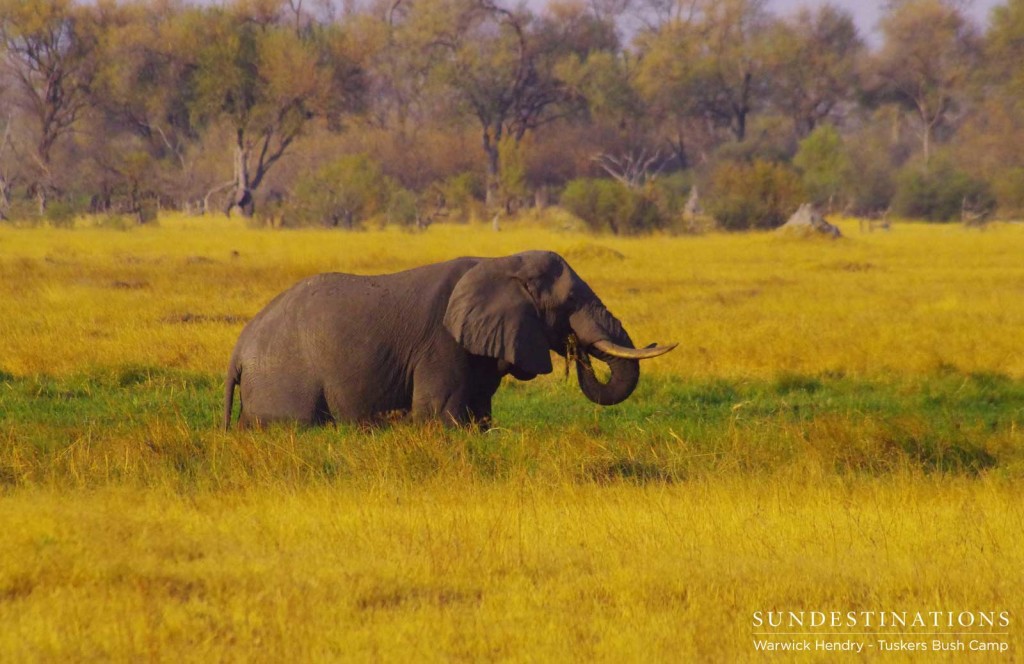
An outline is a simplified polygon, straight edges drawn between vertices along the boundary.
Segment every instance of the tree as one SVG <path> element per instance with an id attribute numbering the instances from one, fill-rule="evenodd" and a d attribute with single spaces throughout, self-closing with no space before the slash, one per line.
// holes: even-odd
<path id="1" fill-rule="evenodd" d="M 796 173 L 786 166 L 755 159 L 752 163 L 725 162 L 718 165 L 710 177 L 707 211 L 725 230 L 771 229 L 782 225 L 797 208 L 803 198 L 801 183 Z"/>
<path id="2" fill-rule="evenodd" d="M 1005 4 L 997 6 L 992 11 L 990 28 L 985 37 L 984 47 L 985 63 L 989 79 L 1004 86 L 1019 97 L 1024 93 L 1024 0 L 1008 0 Z"/>
<path id="3" fill-rule="evenodd" d="M 904 0 L 893 4 L 881 23 L 884 45 L 871 64 L 869 90 L 876 101 L 897 103 L 915 118 L 921 143 L 924 168 L 928 168 L 935 134 L 938 128 L 953 121 L 961 106 L 970 74 L 976 65 L 979 45 L 975 30 L 952 0 Z"/>
<path id="4" fill-rule="evenodd" d="M 203 197 L 203 183 L 194 181 L 194 164 L 200 136 L 189 111 L 190 74 L 195 70 L 188 55 L 200 49 L 204 10 L 174 4 L 137 4 L 106 4 L 98 6 L 99 39 L 96 70 L 89 101 L 96 112 L 80 134 L 90 160 L 98 166 L 101 173 L 99 189 L 93 196 L 94 208 L 121 207 L 110 199 L 129 197 L 129 210 L 138 214 L 142 198 L 158 198 L 179 206 L 188 205 L 190 200 Z"/>
<path id="5" fill-rule="evenodd" d="M 88 92 L 94 75 L 96 43 L 92 14 L 88 8 L 75 5 L 69 0 L 0 0 L 0 46 L 3 52 L 3 74 L 12 80 L 17 92 L 16 104 L 35 125 L 35 141 L 29 152 L 36 175 L 31 187 L 39 200 L 40 208 L 45 208 L 48 196 L 55 191 L 54 150 L 59 140 L 70 132 L 88 106 Z"/>
<path id="6" fill-rule="evenodd" d="M 598 154 L 589 156 L 593 163 L 629 187 L 638 188 L 647 178 L 663 168 L 675 157 L 681 165 L 686 166 L 685 150 L 673 135 L 663 136 L 659 134 L 659 126 L 637 87 L 637 59 L 631 54 L 609 48 L 588 54 L 587 58 L 572 57 L 565 59 L 559 67 L 559 75 L 584 99 L 586 114 L 581 123 L 591 144 L 599 148 Z M 664 150 L 663 143 L 671 148 Z"/>
<path id="7" fill-rule="evenodd" d="M 835 202 L 844 192 L 847 183 L 851 181 L 853 173 L 851 161 L 839 132 L 831 125 L 819 125 L 802 141 L 792 163 L 800 172 L 804 191 L 813 203 L 831 208 Z"/>
<path id="8" fill-rule="evenodd" d="M 247 217 L 255 211 L 254 194 L 270 170 L 286 153 L 306 128 L 309 121 L 318 116 L 337 121 L 341 114 L 357 105 L 361 89 L 360 70 L 347 51 L 344 34 L 336 26 L 325 26 L 322 31 L 299 34 L 278 22 L 276 15 L 239 5 L 228 11 L 209 10 L 202 44 L 195 57 L 195 72 L 191 81 L 194 97 L 191 104 L 192 115 L 198 123 L 206 125 L 222 120 L 231 128 L 234 174 L 228 184 L 234 191 L 224 211 L 229 212 L 236 207 Z"/>
<path id="9" fill-rule="evenodd" d="M 4 156 L 10 145 L 11 123 L 10 115 L 5 119 L 3 133 L 0 137 L 0 220 L 8 219 L 7 215 L 11 202 L 12 177 L 7 168 L 7 164 Z"/>
<path id="10" fill-rule="evenodd" d="M 447 6 L 447 23 L 436 26 L 436 8 L 427 3 L 418 6 L 421 21 L 434 21 L 433 34 L 428 44 L 440 56 L 434 72 L 444 87 L 454 93 L 457 103 L 479 122 L 482 146 L 486 156 L 487 200 L 489 206 L 497 206 L 501 179 L 501 144 L 507 134 L 517 145 L 528 131 L 579 112 L 581 99 L 555 74 L 555 65 L 572 45 L 567 39 L 544 39 L 552 34 L 539 29 L 533 16 L 524 10 L 508 10 L 488 0 L 455 0 L 454 4 Z"/>
<path id="11" fill-rule="evenodd" d="M 972 106 L 970 115 L 962 124 L 953 143 L 957 162 L 964 171 L 983 178 L 990 184 L 1001 214 L 1017 217 L 1024 213 L 1024 99 L 1024 0 L 1009 0 L 1005 4 L 995 7 L 991 14 L 991 22 L 983 43 L 983 59 L 979 64 L 981 99 Z"/>
<path id="12" fill-rule="evenodd" d="M 358 227 L 367 218 L 384 210 L 396 186 L 381 172 L 380 167 L 365 155 L 346 155 L 330 162 L 311 174 L 304 175 L 296 184 L 294 195 L 285 204 L 283 213 L 286 223 L 300 225 L 323 225 L 352 229 Z"/>
<path id="13" fill-rule="evenodd" d="M 778 22 L 772 31 L 768 48 L 771 71 L 771 96 L 774 106 L 791 118 L 798 138 L 807 137 L 823 120 L 835 115 L 840 106 L 853 100 L 858 89 L 858 68 L 864 47 L 851 14 L 827 3 L 814 11 L 803 8 L 793 18 Z"/>
<path id="14" fill-rule="evenodd" d="M 640 39 L 641 62 L 637 78 L 638 88 L 654 113 L 675 126 L 676 143 L 675 150 L 685 165 L 686 139 L 694 136 L 707 147 L 709 129 L 724 128 L 735 142 L 746 140 L 749 116 L 763 106 L 768 98 L 767 39 L 772 20 L 763 0 L 693 0 L 690 12 L 678 15 Z"/>

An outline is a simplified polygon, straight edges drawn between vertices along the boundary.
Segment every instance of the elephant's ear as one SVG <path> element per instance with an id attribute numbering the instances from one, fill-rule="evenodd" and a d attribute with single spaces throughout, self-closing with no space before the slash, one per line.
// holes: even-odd
<path id="1" fill-rule="evenodd" d="M 445 327 L 459 343 L 471 353 L 501 359 L 530 374 L 546 374 L 552 371 L 547 335 L 536 306 L 517 273 L 517 256 L 504 259 L 483 260 L 464 274 L 457 283 L 450 298 L 444 318 Z"/>

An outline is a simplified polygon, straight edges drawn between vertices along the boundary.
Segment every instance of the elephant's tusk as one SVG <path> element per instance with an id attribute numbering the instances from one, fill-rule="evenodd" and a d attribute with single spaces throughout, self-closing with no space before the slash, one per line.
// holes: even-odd
<path id="1" fill-rule="evenodd" d="M 657 346 L 653 344 L 646 348 L 640 349 L 623 347 L 606 340 L 601 340 L 594 343 L 593 347 L 609 356 L 620 358 L 638 360 L 653 358 L 664 354 L 674 349 L 679 344 L 675 343 L 665 346 Z"/>

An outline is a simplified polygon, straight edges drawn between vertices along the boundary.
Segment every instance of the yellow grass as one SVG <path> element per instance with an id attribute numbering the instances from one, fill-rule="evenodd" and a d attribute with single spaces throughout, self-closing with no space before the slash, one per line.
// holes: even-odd
<path id="1" fill-rule="evenodd" d="M 1011 617 L 1003 660 L 1024 657 L 1024 511 L 1017 474 L 942 475 L 909 468 L 884 474 L 841 474 L 819 458 L 773 470 L 730 468 L 685 482 L 585 482 L 572 472 L 531 473 L 531 464 L 547 462 L 513 421 L 503 435 L 522 436 L 523 456 L 506 477 L 481 478 L 438 432 L 403 426 L 368 443 L 322 433 L 214 433 L 143 413 L 108 440 L 84 422 L 68 445 L 46 457 L 51 478 L 4 488 L 0 494 L 0 661 L 491 661 L 740 661 L 760 658 L 753 646 L 754 611 L 1007 611 Z M 891 232 L 859 233 L 855 221 L 841 223 L 847 241 L 800 241 L 767 234 L 623 239 L 560 230 L 563 222 L 509 224 L 498 234 L 485 227 L 436 226 L 419 235 L 395 230 L 354 233 L 254 230 L 235 219 L 164 217 L 157 229 L 0 229 L 0 376 L 74 376 L 132 364 L 220 374 L 242 323 L 275 294 L 303 276 L 320 271 L 387 272 L 460 255 L 498 255 L 535 247 L 560 251 L 623 321 L 637 343 L 680 341 L 680 349 L 647 365 L 648 375 L 706 379 L 838 374 L 885 381 L 943 371 L 991 372 L 1024 379 L 1024 226 L 1005 224 L 982 231 L 899 223 Z M 180 482 L 156 462 L 169 440 L 180 449 L 242 457 L 253 473 L 212 488 Z M 363 445 L 372 455 L 365 477 L 315 481 L 289 471 L 302 461 L 297 446 L 327 442 L 330 446 Z M 382 449 L 393 444 L 436 456 L 434 472 L 409 477 Z M 28 432 L 11 430 L 0 415 L 7 464 L 35 463 L 49 452 L 31 452 Z M 558 463 L 584 463 L 601 445 L 567 422 L 576 451 Z M 75 481 L 83 467 L 108 469 L 103 482 Z M 814 436 L 829 437 L 830 421 L 814 421 Z M 764 440 L 738 436 L 728 444 L 756 447 Z M 210 403 L 211 430 L 220 404 Z M 860 434 L 835 431 L 844 442 Z"/>
<path id="2" fill-rule="evenodd" d="M 890 232 L 858 233 L 856 221 L 840 224 L 850 238 L 839 242 L 787 239 L 768 234 L 638 238 L 595 237 L 532 225 L 508 225 L 498 234 L 485 227 L 436 226 L 419 235 L 392 229 L 354 234 L 324 231 L 271 232 L 247 228 L 236 218 L 163 218 L 159 227 L 120 232 L 97 229 L 0 229 L 0 295 L 8 312 L 0 321 L 0 368 L 16 375 L 39 373 L 62 374 L 86 367 L 132 363 L 220 372 L 241 325 L 274 295 L 306 275 L 323 271 L 386 273 L 462 255 L 501 255 L 537 247 L 562 252 L 626 325 L 638 342 L 678 340 L 681 348 L 647 368 L 680 376 L 770 376 L 783 372 L 865 375 L 923 373 L 946 367 L 1024 377 L 1020 332 L 1024 327 L 1024 225 L 999 225 L 980 232 L 959 227 L 903 223 Z M 167 325 L 192 315 L 192 324 Z"/>

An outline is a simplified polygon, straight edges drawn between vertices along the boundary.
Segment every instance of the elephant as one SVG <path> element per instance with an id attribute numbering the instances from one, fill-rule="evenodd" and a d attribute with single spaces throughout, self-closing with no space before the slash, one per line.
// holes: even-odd
<path id="1" fill-rule="evenodd" d="M 582 393 L 596 404 L 615 405 L 630 396 L 639 381 L 639 361 L 669 352 L 676 344 L 636 349 L 622 325 L 562 257 L 551 251 L 529 251 L 504 257 L 486 258 L 465 257 L 386 275 L 370 276 L 328 273 L 307 278 L 275 297 L 242 330 L 228 364 L 224 397 L 223 427 L 230 429 L 235 387 L 240 391 L 239 427 L 258 426 L 282 420 L 313 426 L 342 422 L 377 423 L 397 413 L 419 420 L 436 419 L 456 425 L 491 426 L 492 397 L 506 374 L 523 381 L 553 371 L 550 350 L 577 361 L 577 375 Z M 605 383 L 597 378 L 590 365 L 591 356 L 607 363 L 612 373 Z"/>

